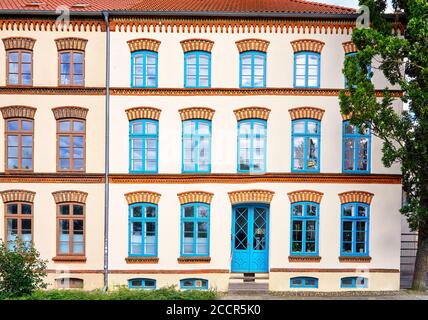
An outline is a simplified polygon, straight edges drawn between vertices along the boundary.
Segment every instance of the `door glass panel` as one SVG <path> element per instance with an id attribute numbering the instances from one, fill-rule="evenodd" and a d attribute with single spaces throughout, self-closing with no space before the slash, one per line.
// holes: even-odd
<path id="1" fill-rule="evenodd" d="M 247 248 L 248 224 L 248 209 L 246 208 L 238 208 L 237 210 L 236 208 L 235 225 L 235 231 L 234 229 L 235 237 L 235 249 L 242 250 L 246 250 Z"/>
<path id="2" fill-rule="evenodd" d="M 254 220 L 253 231 L 254 229 L 253 238 L 253 249 L 256 250 L 264 250 L 266 247 L 266 209 L 262 208 L 255 208 L 254 211 Z"/>

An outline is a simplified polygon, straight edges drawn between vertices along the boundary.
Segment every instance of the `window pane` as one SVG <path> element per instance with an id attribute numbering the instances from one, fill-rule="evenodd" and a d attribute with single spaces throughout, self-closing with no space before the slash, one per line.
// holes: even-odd
<path id="1" fill-rule="evenodd" d="M 185 206 L 184 209 L 184 217 L 193 217 L 194 215 L 194 207 L 192 206 Z"/>
<path id="2" fill-rule="evenodd" d="M 76 215 L 83 215 L 84 213 L 83 206 L 79 205 L 73 205 L 73 214 Z"/>
<path id="3" fill-rule="evenodd" d="M 156 216 L 156 208 L 152 206 L 147 206 L 145 209 L 145 214 L 146 218 L 155 218 Z"/>
<path id="4" fill-rule="evenodd" d="M 305 133 L 305 122 L 303 121 L 293 121 L 293 127 L 294 133 Z"/>
<path id="5" fill-rule="evenodd" d="M 32 131 L 33 127 L 33 122 L 31 121 L 26 120 L 22 120 L 21 124 L 22 126 L 22 130 L 25 131 Z"/>
<path id="6" fill-rule="evenodd" d="M 68 220 L 59 220 L 59 253 L 64 254 L 68 254 L 70 250 L 69 247 L 69 239 L 70 241 L 69 234 L 69 229 L 70 225 Z"/>
<path id="7" fill-rule="evenodd" d="M 190 254 L 195 253 L 194 242 L 194 223 L 192 222 L 184 222 L 184 226 L 183 245 L 183 253 L 188 254 Z"/>
<path id="8" fill-rule="evenodd" d="M 135 218 L 141 218 L 142 216 L 142 207 L 140 206 L 136 206 L 132 208 L 132 216 Z"/>
<path id="9" fill-rule="evenodd" d="M 76 254 L 83 254 L 84 252 L 84 224 L 83 220 L 74 220 L 73 223 L 73 253 Z"/>
<path id="10" fill-rule="evenodd" d="M 18 212 L 18 205 L 16 204 L 8 204 L 7 207 L 7 214 L 17 214 Z"/>
<path id="11" fill-rule="evenodd" d="M 208 216 L 208 208 L 205 206 L 197 206 L 197 217 L 200 218 L 207 218 Z"/>
<path id="12" fill-rule="evenodd" d="M 31 215 L 32 213 L 32 206 L 28 204 L 22 204 L 21 207 L 21 214 L 27 215 Z"/>
<path id="13" fill-rule="evenodd" d="M 7 130 L 10 131 L 16 131 L 18 130 L 19 122 L 18 120 L 8 120 L 7 123 Z"/>
<path id="14" fill-rule="evenodd" d="M 69 215 L 70 213 L 70 205 L 61 205 L 59 206 L 60 214 L 61 215 Z"/>

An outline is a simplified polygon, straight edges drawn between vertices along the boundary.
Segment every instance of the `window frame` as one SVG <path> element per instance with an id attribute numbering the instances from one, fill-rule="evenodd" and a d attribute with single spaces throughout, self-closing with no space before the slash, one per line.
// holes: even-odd
<path id="1" fill-rule="evenodd" d="M 293 87 L 296 88 L 320 88 L 320 80 L 321 58 L 321 54 L 317 52 L 309 51 L 300 51 L 294 53 L 294 64 L 293 71 L 294 69 L 293 83 Z M 308 83 L 309 73 L 308 75 L 309 63 L 309 56 L 312 55 L 316 56 L 318 60 L 317 77 L 317 85 L 313 86 L 309 86 Z M 296 62 L 298 56 L 302 56 L 303 54 L 305 57 L 305 85 L 301 86 L 297 86 L 296 83 L 296 75 L 297 77 L 296 71 L 297 67 Z"/>
<path id="2" fill-rule="evenodd" d="M 129 122 L 129 172 L 137 174 L 154 174 L 158 173 L 159 167 L 159 121 L 152 119 L 135 119 L 130 121 Z M 156 166 L 155 170 L 146 170 L 145 167 L 147 160 L 145 154 L 146 149 L 145 142 L 148 139 L 156 139 Z M 133 167 L 133 152 L 134 150 L 132 146 L 132 140 L 137 138 L 142 139 L 143 146 L 142 149 L 143 154 L 141 158 L 142 164 L 142 170 L 136 170 L 132 169 Z M 132 132 L 134 123 L 141 123 L 143 127 L 143 131 L 145 130 L 147 123 L 152 123 L 156 125 L 156 134 L 145 134 L 147 133 L 137 134 Z"/>
<path id="3" fill-rule="evenodd" d="M 33 203 L 24 201 L 13 201 L 4 203 L 4 233 L 5 243 L 10 251 L 9 244 L 8 229 L 8 219 L 17 219 L 17 236 L 18 248 L 17 246 L 18 252 L 21 248 L 22 242 L 22 220 L 31 220 L 31 238 L 30 243 L 33 244 L 34 238 L 34 208 Z M 31 208 L 31 214 L 28 215 L 22 214 L 22 205 L 29 205 Z M 8 213 L 8 209 L 9 205 L 17 205 L 17 214 L 12 214 Z"/>
<path id="4" fill-rule="evenodd" d="M 184 53 L 184 88 L 211 88 L 211 52 L 199 50 L 193 50 Z M 196 65 L 195 84 L 194 86 L 188 85 L 187 64 L 187 57 L 193 54 L 197 55 L 196 56 Z M 200 83 L 199 66 L 200 56 L 205 56 L 203 55 L 207 56 L 208 60 L 208 82 L 207 86 L 203 86 L 198 83 Z"/>
<path id="5" fill-rule="evenodd" d="M 239 84 L 240 88 L 265 88 L 266 86 L 266 74 L 267 56 L 266 52 L 254 50 L 249 50 L 251 51 L 245 51 L 241 53 L 239 59 L 240 59 L 239 66 Z M 264 66 L 263 71 L 263 84 L 257 87 L 254 83 L 254 79 L 255 75 L 254 71 L 255 67 L 255 57 L 258 55 L 262 57 L 263 57 L 263 62 Z M 243 85 L 243 72 L 242 74 L 243 68 L 243 58 L 248 55 L 251 56 L 251 85 L 247 86 Z"/>
<path id="6" fill-rule="evenodd" d="M 211 173 L 211 157 L 212 149 L 211 151 L 212 139 L 212 121 L 205 119 L 190 119 L 182 121 L 182 158 L 181 165 L 182 173 Z M 209 153 L 208 158 L 209 162 L 207 170 L 203 170 L 199 169 L 199 143 L 200 137 L 207 137 L 207 135 L 198 133 L 198 129 L 200 123 L 208 124 L 209 131 L 209 135 L 208 142 L 209 140 L 208 153 Z M 192 141 L 195 141 L 195 151 L 196 157 L 195 161 L 193 165 L 193 170 L 186 170 L 184 161 L 185 159 L 185 144 L 184 142 L 185 138 L 192 138 Z M 195 125 L 195 134 L 185 134 L 185 123 L 193 122 Z"/>
<path id="7" fill-rule="evenodd" d="M 208 290 L 209 284 L 209 283 L 208 279 L 198 278 L 186 278 L 184 279 L 180 279 L 180 289 L 183 290 Z M 194 284 L 190 287 L 184 287 L 184 282 L 187 281 L 192 281 L 193 283 Z M 202 281 L 202 286 L 200 287 L 195 286 L 196 281 Z"/>
<path id="8" fill-rule="evenodd" d="M 350 256 L 369 257 L 369 253 L 370 223 L 370 205 L 360 202 L 349 202 L 341 205 L 341 215 L 340 238 L 340 255 L 345 257 Z M 360 221 L 365 221 L 365 233 L 366 235 L 364 244 L 365 252 L 361 253 L 356 251 L 356 243 L 357 245 L 356 236 L 356 224 Z M 344 229 L 343 227 L 344 223 L 349 221 L 353 222 L 352 223 L 352 238 L 351 242 L 352 246 L 352 252 L 345 252 L 343 249 L 344 241 L 343 237 Z M 344 208 L 351 205 L 353 205 L 353 214 L 351 217 L 347 216 L 344 216 Z M 366 217 L 358 217 L 358 206 L 362 206 L 366 208 Z"/>
<path id="9" fill-rule="evenodd" d="M 346 133 L 346 126 L 351 123 L 348 119 L 342 122 L 342 172 L 344 173 L 365 174 L 369 174 L 371 171 L 371 129 L 368 125 L 367 130 L 367 134 L 360 134 L 357 127 L 353 126 L 355 131 L 356 132 L 352 134 Z M 354 164 L 355 169 L 358 166 L 359 157 L 358 159 L 359 148 L 357 140 L 361 138 L 368 138 L 367 155 L 367 170 L 360 170 L 356 169 L 351 170 L 345 169 L 345 165 L 346 157 L 345 159 L 346 151 L 346 139 L 353 139 L 354 143 L 354 154 L 353 158 Z"/>
<path id="10" fill-rule="evenodd" d="M 86 222 L 87 224 L 86 215 L 86 204 L 77 202 L 69 201 L 71 202 L 62 202 L 56 204 L 56 240 L 56 253 L 57 257 L 86 257 Z M 74 233 L 74 220 L 83 220 L 83 253 L 74 253 L 72 252 L 74 241 L 73 237 Z M 69 253 L 60 253 L 60 220 L 69 220 Z M 71 206 L 69 215 L 61 215 L 60 207 L 66 205 Z M 75 205 L 83 207 L 83 213 L 81 216 L 72 214 Z"/>
<path id="11" fill-rule="evenodd" d="M 14 117 L 5 119 L 5 163 L 5 172 L 34 172 L 34 150 L 35 146 L 34 139 L 34 129 L 35 123 L 34 119 L 17 117 Z M 31 145 L 32 150 L 31 161 L 32 166 L 28 169 L 22 168 L 22 136 L 32 136 L 32 147 Z M 13 168 L 9 168 L 8 162 L 9 158 L 9 146 L 8 139 L 9 135 L 18 137 L 18 162 L 19 166 L 15 169 Z M 8 129 L 8 125 L 9 121 L 18 121 L 18 131 L 12 131 Z M 31 131 L 22 131 L 22 122 L 27 121 L 31 122 L 32 127 Z"/>
<path id="12" fill-rule="evenodd" d="M 190 203 L 186 203 L 181 205 L 180 212 L 180 257 L 210 257 L 210 204 L 201 202 L 192 202 Z M 193 243 L 194 253 L 184 253 L 184 222 L 192 222 L 194 227 L 193 228 Z M 207 253 L 197 253 L 198 240 L 198 229 L 197 227 L 200 222 L 207 222 Z M 202 206 L 207 208 L 207 217 L 205 218 L 197 217 L 197 206 Z M 193 217 L 185 217 L 185 207 L 189 207 L 193 207 Z"/>
<path id="13" fill-rule="evenodd" d="M 157 287 L 157 283 L 156 279 L 146 278 L 131 278 L 133 279 L 128 279 L 128 288 L 131 289 L 150 290 L 155 290 Z M 132 285 L 132 281 L 137 281 L 135 280 L 142 281 L 142 286 L 136 286 Z M 146 286 L 146 282 L 147 280 L 152 281 L 154 281 L 154 286 Z"/>
<path id="14" fill-rule="evenodd" d="M 237 173 L 265 173 L 267 169 L 267 120 L 261 119 L 243 119 L 238 121 L 237 130 Z M 250 133 L 250 149 L 249 170 L 240 170 L 240 139 L 246 135 L 240 135 L 240 126 L 244 123 L 250 122 L 251 135 Z M 263 142 L 264 140 L 263 168 L 260 170 L 253 170 L 254 162 L 253 163 L 254 157 L 253 158 L 254 148 L 254 140 L 258 135 L 253 135 L 254 127 L 254 123 L 263 124 L 264 128 L 264 137 Z"/>
<path id="15" fill-rule="evenodd" d="M 303 118 L 299 119 L 292 120 L 291 149 L 291 171 L 294 172 L 317 173 L 319 173 L 321 165 L 321 157 L 320 159 L 321 151 L 321 121 L 316 119 L 308 118 Z M 294 169 L 294 137 L 300 137 L 304 138 L 304 149 L 303 154 L 304 158 L 303 169 Z M 307 163 L 308 161 L 308 146 L 307 139 L 313 137 L 318 138 L 318 142 L 317 159 L 318 160 L 316 169 L 308 169 Z M 305 133 L 295 133 L 295 122 L 304 122 L 305 129 Z M 315 122 L 318 127 L 318 133 L 308 133 L 308 123 Z"/>
<path id="16" fill-rule="evenodd" d="M 367 69 L 367 79 L 371 80 L 373 78 L 370 75 L 370 74 L 372 71 L 372 65 L 370 64 Z M 348 57 L 356 56 L 358 52 L 347 52 L 349 53 L 345 53 L 345 57 L 344 61 Z M 346 76 L 342 73 L 344 77 L 344 89 L 347 89 L 347 81 Z"/>
<path id="17" fill-rule="evenodd" d="M 359 276 L 352 276 L 348 277 L 342 277 L 340 280 L 340 287 L 343 288 L 359 288 L 363 289 L 368 288 L 368 278 Z M 351 279 L 352 283 L 349 285 L 344 284 L 342 281 L 350 279 Z M 358 280 L 359 280 L 361 279 L 363 280 L 363 284 L 358 284 Z"/>
<path id="18" fill-rule="evenodd" d="M 11 87 L 15 86 L 22 87 L 29 87 L 33 86 L 33 73 L 34 69 L 33 64 L 33 52 L 32 50 L 20 49 L 9 49 L 11 50 L 6 50 L 6 86 L 10 86 Z M 9 55 L 12 53 L 18 53 L 18 82 L 19 83 L 15 84 L 10 83 L 10 59 Z M 30 54 L 30 71 L 31 79 L 29 84 L 24 84 L 23 81 L 22 64 L 23 64 L 22 60 L 23 53 L 27 53 Z"/>
<path id="19" fill-rule="evenodd" d="M 159 241 L 158 237 L 159 233 L 158 231 L 159 227 L 158 214 L 158 205 L 153 203 L 147 202 L 136 202 L 138 203 L 133 203 L 128 206 L 128 257 L 158 257 L 158 253 Z M 145 238 L 145 222 L 155 222 L 155 254 L 148 254 L 144 252 Z M 143 253 L 139 254 L 132 253 L 132 248 L 133 242 L 131 242 L 132 238 L 132 223 L 141 221 L 142 229 L 141 244 L 142 252 Z M 155 217 L 148 217 L 148 218 L 144 216 L 146 207 L 154 207 L 156 215 Z M 142 215 L 139 219 L 132 216 L 133 210 L 136 207 L 142 207 Z"/>
<path id="20" fill-rule="evenodd" d="M 158 52 L 149 50 L 139 50 L 131 53 L 131 88 L 157 88 L 158 86 Z M 155 83 L 153 86 L 147 85 L 147 77 L 148 79 L 147 70 L 147 57 L 152 54 L 155 58 Z M 142 55 L 143 62 L 142 66 L 143 70 L 143 72 L 141 76 L 143 80 L 143 84 L 141 86 L 137 86 L 136 83 L 135 79 L 136 75 L 135 70 L 135 59 L 137 55 Z"/>
<path id="21" fill-rule="evenodd" d="M 86 67 L 85 58 L 85 51 L 83 50 L 71 49 L 64 49 L 66 50 L 62 50 L 58 51 L 58 86 L 63 87 L 84 87 L 85 85 L 85 71 Z M 63 53 L 69 53 L 70 55 L 70 74 L 69 72 L 70 79 L 70 83 L 68 84 L 63 84 L 61 78 L 62 73 L 61 72 L 61 66 L 62 62 L 61 57 Z M 82 54 L 82 84 L 75 84 L 74 79 L 74 53 L 78 53 Z"/>
<path id="22" fill-rule="evenodd" d="M 315 277 L 299 276 L 295 277 L 290 278 L 290 288 L 298 288 L 303 289 L 303 288 L 307 289 L 311 288 L 314 289 L 318 289 L 319 283 L 319 279 Z M 314 280 L 315 282 L 315 284 L 314 285 L 310 285 L 306 284 L 307 279 L 308 280 Z M 301 285 L 295 284 L 293 284 L 293 280 L 301 280 L 302 282 L 302 284 Z"/>
<path id="23" fill-rule="evenodd" d="M 291 209 L 290 216 L 290 256 L 319 256 L 319 236 L 320 212 L 319 203 L 307 201 L 302 201 L 300 202 L 295 202 L 291 204 L 290 209 Z M 303 251 L 303 248 L 306 248 L 306 221 L 311 221 L 309 220 L 314 220 L 316 225 L 315 228 L 315 251 L 311 252 Z M 297 220 L 303 221 L 302 226 L 302 242 L 301 240 L 302 247 L 302 252 L 293 251 L 293 242 L 294 244 L 293 235 L 293 222 Z M 307 213 L 306 208 L 310 205 L 315 206 L 316 210 L 316 216 L 307 216 L 306 213 Z M 302 212 L 302 216 L 295 216 L 293 213 L 293 208 L 298 205 L 303 205 Z"/>
<path id="24" fill-rule="evenodd" d="M 57 124 L 56 123 L 57 131 L 57 154 L 56 158 L 57 168 L 57 172 L 86 172 L 86 132 L 87 128 L 86 119 L 76 118 L 62 118 L 56 120 Z M 83 165 L 82 169 L 74 169 L 74 159 L 73 155 L 74 147 L 74 138 L 77 136 L 83 136 L 83 155 L 82 162 L 83 160 Z M 66 136 L 70 138 L 70 148 L 69 146 L 70 154 L 70 158 L 61 158 L 60 151 L 60 136 Z M 60 131 L 60 126 L 61 122 L 67 122 L 68 120 L 70 123 L 70 131 L 65 132 Z M 83 132 L 74 131 L 74 122 L 83 122 L 84 128 Z M 70 168 L 66 169 L 61 169 L 60 162 L 61 159 L 68 159 L 70 164 Z"/>

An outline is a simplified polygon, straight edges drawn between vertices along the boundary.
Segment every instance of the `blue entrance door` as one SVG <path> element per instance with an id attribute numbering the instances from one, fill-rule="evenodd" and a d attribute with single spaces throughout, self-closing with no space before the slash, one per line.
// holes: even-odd
<path id="1" fill-rule="evenodd" d="M 268 272 L 268 249 L 269 227 L 269 206 L 261 204 L 248 204 L 244 205 L 238 205 L 233 207 L 232 236 L 232 259 L 231 268 L 232 272 Z"/>

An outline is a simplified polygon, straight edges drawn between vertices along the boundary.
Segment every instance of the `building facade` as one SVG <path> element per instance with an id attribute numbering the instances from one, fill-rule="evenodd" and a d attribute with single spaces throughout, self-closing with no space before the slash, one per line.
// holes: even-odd
<path id="1" fill-rule="evenodd" d="M 348 123 L 349 116 L 340 114 L 338 95 L 345 85 L 342 69 L 345 56 L 358 52 L 350 40 L 356 16 L 351 9 L 300 1 L 283 0 L 273 9 L 268 1 L 245 8 L 238 5 L 225 8 L 219 0 L 210 9 L 184 1 L 176 7 L 152 8 L 149 2 L 136 1 L 131 8 L 119 3 L 102 5 L 92 0 L 77 5 L 65 0 L 71 11 L 67 27 L 58 23 L 54 1 L 31 6 L 20 0 L 13 5 L 0 4 L 0 62 L 0 106 L 3 118 L 1 122 L 0 165 L 0 237 L 5 241 L 32 241 L 48 263 L 48 282 L 51 287 L 82 287 L 86 289 L 124 285 L 134 288 L 158 288 L 172 284 L 184 289 L 215 289 L 223 291 L 244 286 L 249 279 L 272 291 L 300 291 L 399 290 L 401 179 L 399 166 L 385 168 L 382 164 L 381 141 L 368 130 L 359 131 Z M 375 60 L 372 66 L 374 84 L 380 95 L 384 86 L 392 87 L 377 69 Z M 398 98 L 393 106 L 399 113 L 403 106 Z"/>

